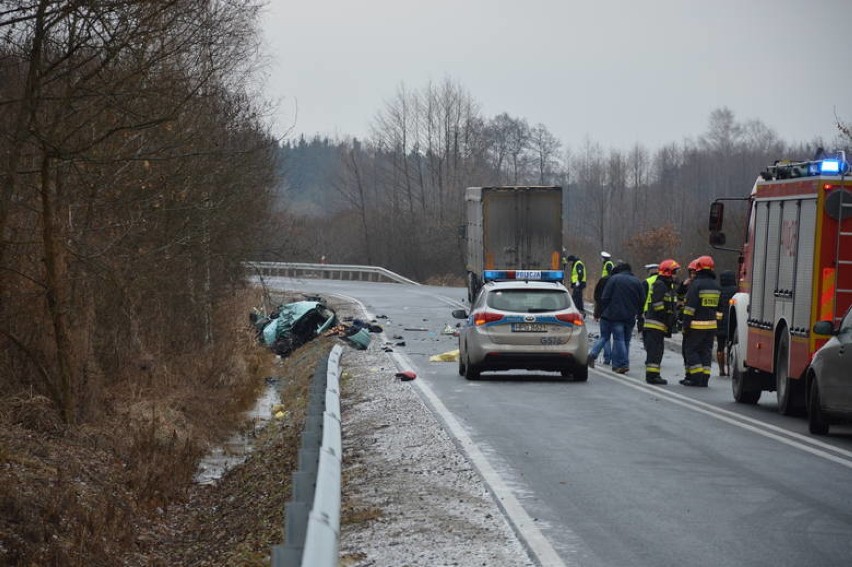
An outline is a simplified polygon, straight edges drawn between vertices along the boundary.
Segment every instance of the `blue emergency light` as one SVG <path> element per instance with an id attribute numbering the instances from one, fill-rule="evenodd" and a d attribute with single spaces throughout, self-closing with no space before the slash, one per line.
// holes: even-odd
<path id="1" fill-rule="evenodd" d="M 537 281 L 562 282 L 564 278 L 564 272 L 561 270 L 486 270 L 484 273 L 484 281 L 510 280 Z"/>
<path id="2" fill-rule="evenodd" d="M 827 174 L 839 174 L 841 170 L 841 164 L 840 160 L 834 159 L 829 159 L 820 161 L 820 173 Z"/>

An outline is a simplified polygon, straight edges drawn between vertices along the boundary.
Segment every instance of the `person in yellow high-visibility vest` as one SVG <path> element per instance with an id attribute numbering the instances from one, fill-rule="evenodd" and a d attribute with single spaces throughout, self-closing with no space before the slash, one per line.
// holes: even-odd
<path id="1" fill-rule="evenodd" d="M 602 270 L 601 277 L 605 277 L 611 275 L 614 264 L 611 258 L 611 254 L 603 250 L 600 254 L 602 262 Z"/>
<path id="2" fill-rule="evenodd" d="M 587 279 L 586 271 L 584 263 L 575 255 L 570 255 L 565 258 L 566 262 L 566 268 L 568 262 L 572 263 L 569 282 L 572 292 L 572 298 L 577 309 L 585 316 L 583 297 L 583 291 L 586 287 Z"/>
<path id="3" fill-rule="evenodd" d="M 654 263 L 644 265 L 648 275 L 643 282 L 643 288 L 646 294 L 646 298 L 642 313 L 637 319 L 637 330 L 640 337 L 644 338 L 643 332 L 644 322 L 644 314 L 648 311 L 648 307 L 650 303 L 653 285 L 658 277 L 659 265 Z"/>

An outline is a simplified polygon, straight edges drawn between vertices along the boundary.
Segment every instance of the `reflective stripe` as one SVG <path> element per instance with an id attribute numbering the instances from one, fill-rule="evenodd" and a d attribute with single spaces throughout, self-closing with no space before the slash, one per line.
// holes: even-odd
<path id="1" fill-rule="evenodd" d="M 668 331 L 668 327 L 663 323 L 650 319 L 646 319 L 644 323 L 644 329 L 647 330 L 651 329 L 666 332 Z"/>
<path id="2" fill-rule="evenodd" d="M 687 306 L 688 307 L 684 307 L 683 312 L 684 315 L 689 315 L 691 316 L 695 314 L 695 308 Z"/>
<path id="3" fill-rule="evenodd" d="M 710 307 L 714 308 L 718 306 L 721 293 L 719 290 L 700 290 L 699 293 L 700 305 L 703 307 Z"/>
<path id="4" fill-rule="evenodd" d="M 690 328 L 694 329 L 703 330 L 710 330 L 717 329 L 717 324 L 716 320 L 706 321 L 697 320 L 693 320 L 691 323 Z"/>
<path id="5" fill-rule="evenodd" d="M 692 366 L 687 369 L 688 374 L 693 375 L 699 374 L 703 374 L 704 371 L 702 366 L 698 365 L 694 366 Z"/>
<path id="6" fill-rule="evenodd" d="M 661 365 L 646 364 L 646 373 L 660 374 L 661 370 Z"/>

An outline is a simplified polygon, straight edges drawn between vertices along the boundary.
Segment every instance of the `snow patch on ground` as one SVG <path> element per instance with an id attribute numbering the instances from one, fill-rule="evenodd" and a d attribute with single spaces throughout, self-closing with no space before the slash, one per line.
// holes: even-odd
<path id="1" fill-rule="evenodd" d="M 343 500 L 340 545 L 341 565 L 354 567 L 381 566 L 474 566 L 509 567 L 534 565 L 479 475 L 420 397 L 412 382 L 401 382 L 395 376 L 397 370 L 387 353 L 381 351 L 379 341 L 374 340 L 367 351 L 345 350 L 342 358 Z"/>

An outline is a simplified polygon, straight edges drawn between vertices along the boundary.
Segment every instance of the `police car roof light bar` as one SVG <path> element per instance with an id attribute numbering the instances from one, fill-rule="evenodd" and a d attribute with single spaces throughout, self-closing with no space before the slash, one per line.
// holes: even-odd
<path id="1" fill-rule="evenodd" d="M 564 278 L 564 272 L 561 270 L 486 270 L 483 275 L 484 281 L 509 281 L 513 280 L 530 281 L 538 281 L 561 282 Z"/>

